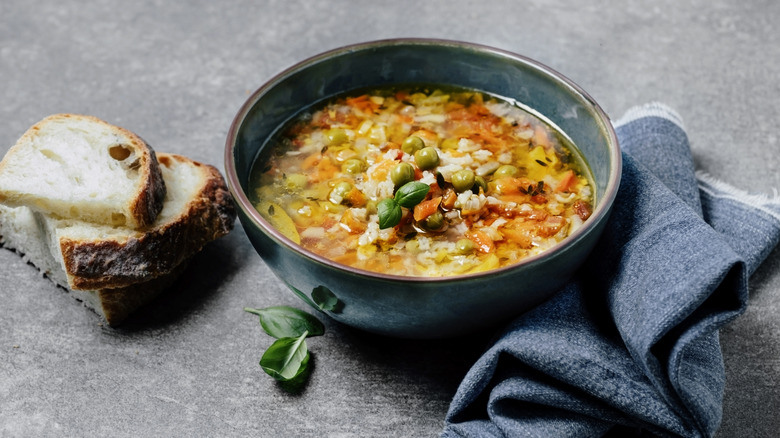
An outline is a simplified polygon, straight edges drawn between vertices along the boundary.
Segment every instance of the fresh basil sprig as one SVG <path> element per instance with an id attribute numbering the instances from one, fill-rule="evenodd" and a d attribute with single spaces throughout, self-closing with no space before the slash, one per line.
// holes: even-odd
<path id="1" fill-rule="evenodd" d="M 267 334 L 278 339 L 283 338 L 295 338 L 300 336 L 307 331 L 309 336 L 316 336 L 324 334 L 324 326 L 317 318 L 310 314 L 301 310 L 287 306 L 277 306 L 261 309 L 245 308 L 244 310 L 248 312 L 259 316 L 261 325 Z"/>
<path id="2" fill-rule="evenodd" d="M 412 208 L 423 200 L 429 191 L 430 190 L 430 186 L 424 183 L 413 181 L 405 184 L 398 189 L 393 199 L 401 206 L 407 208 Z"/>
<path id="3" fill-rule="evenodd" d="M 289 381 L 294 379 L 303 373 L 308 365 L 310 357 L 305 340 L 309 332 L 305 331 L 298 338 L 287 337 L 278 339 L 265 351 L 259 363 L 263 370 L 271 376 L 280 381 Z"/>
<path id="4" fill-rule="evenodd" d="M 377 212 L 379 219 L 379 225 L 380 229 L 384 229 L 396 226 L 400 221 L 402 217 L 402 212 L 401 207 L 412 208 L 423 200 L 430 190 L 430 186 L 424 183 L 413 181 L 405 184 L 398 189 L 393 198 L 388 198 L 384 199 L 377 204 Z"/>
<path id="5" fill-rule="evenodd" d="M 379 225 L 380 229 L 390 228 L 398 224 L 402 216 L 402 211 L 400 205 L 392 198 L 385 198 L 377 204 L 377 212 L 379 219 Z"/>
<path id="6" fill-rule="evenodd" d="M 305 338 L 324 334 L 324 325 L 315 317 L 298 309 L 286 306 L 277 306 L 262 309 L 244 308 L 245 311 L 259 316 L 261 325 L 266 333 L 278 339 L 265 351 L 260 361 L 260 365 L 265 372 L 280 382 L 288 382 L 293 381 L 303 376 L 310 362 L 310 357 Z"/>

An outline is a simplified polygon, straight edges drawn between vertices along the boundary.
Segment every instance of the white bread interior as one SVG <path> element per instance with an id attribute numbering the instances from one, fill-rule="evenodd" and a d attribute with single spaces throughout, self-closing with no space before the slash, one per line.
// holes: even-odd
<path id="1" fill-rule="evenodd" d="M 123 225 L 132 228 L 141 228 L 153 223 L 161 209 L 166 190 L 154 150 L 143 140 L 131 132 L 91 116 L 68 114 L 55 114 L 44 119 L 32 126 L 7 153 L 0 163 L 0 203 L 12 206 L 25 206 L 48 215 L 110 225 Z"/>
<path id="2" fill-rule="evenodd" d="M 58 247 L 62 266 L 66 274 L 69 288 L 76 290 L 123 287 L 167 274 L 182 262 L 201 250 L 206 244 L 228 233 L 232 228 L 235 221 L 235 211 L 229 192 L 219 171 L 212 166 L 196 162 L 180 155 L 159 153 L 158 159 L 168 189 L 163 209 L 154 223 L 143 230 L 135 230 L 125 227 L 98 226 L 81 221 L 56 219 L 48 217 L 44 224 L 53 247 Z"/>

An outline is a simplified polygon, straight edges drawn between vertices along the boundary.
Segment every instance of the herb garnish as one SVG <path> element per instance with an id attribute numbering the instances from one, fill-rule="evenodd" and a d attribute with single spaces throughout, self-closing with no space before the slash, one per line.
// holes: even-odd
<path id="1" fill-rule="evenodd" d="M 535 196 L 540 194 L 544 194 L 544 181 L 538 181 L 537 185 L 530 185 L 526 188 L 522 187 L 519 187 L 519 191 L 523 193 L 527 194 L 531 196 Z"/>
<path id="2" fill-rule="evenodd" d="M 389 228 L 395 226 L 400 222 L 402 215 L 401 207 L 412 208 L 423 200 L 430 190 L 430 186 L 424 183 L 413 181 L 405 184 L 398 189 L 393 198 L 388 198 L 384 199 L 377 204 L 377 212 L 379 219 L 379 225 L 380 229 Z"/>
<path id="3" fill-rule="evenodd" d="M 265 372 L 280 382 L 286 382 L 293 381 L 304 375 L 309 365 L 310 357 L 305 339 L 311 336 L 324 335 L 324 325 L 315 317 L 310 314 L 288 306 L 277 306 L 262 309 L 244 308 L 245 311 L 259 316 L 261 325 L 266 333 L 277 339 L 264 353 L 259 364 Z"/>

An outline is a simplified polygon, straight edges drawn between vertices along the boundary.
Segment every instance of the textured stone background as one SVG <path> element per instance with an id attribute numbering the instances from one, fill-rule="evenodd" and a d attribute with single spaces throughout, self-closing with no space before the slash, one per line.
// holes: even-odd
<path id="1" fill-rule="evenodd" d="M 778 123 L 780 119 L 780 3 L 774 1 L 692 0 L 582 2 L 461 0 L 371 2 L 333 1 L 76 1 L 4 0 L 0 5 L 0 152 L 4 153 L 28 127 L 50 113 L 67 112 L 91 114 L 137 132 L 158 150 L 183 154 L 222 168 L 224 142 L 230 122 L 247 95 L 277 72 L 311 55 L 347 44 L 390 37 L 438 37 L 486 44 L 532 57 L 558 70 L 586 89 L 615 120 L 633 105 L 659 100 L 677 109 L 685 120 L 698 169 L 752 192 L 770 193 L 780 186 Z M 0 251 L 0 436 L 436 436 L 457 383 L 487 342 L 486 334 L 445 342 L 410 342 L 378 338 L 329 323 L 326 336 L 308 342 L 316 363 L 307 389 L 295 397 L 282 392 L 256 363 L 270 341 L 243 306 L 301 305 L 268 271 L 238 227 L 231 235 L 207 248 L 172 292 L 122 329 L 112 330 L 10 251 Z M 750 309 L 721 333 L 727 373 L 723 423 L 719 436 L 776 437 L 780 424 L 780 253 L 777 249 L 753 277 Z"/>

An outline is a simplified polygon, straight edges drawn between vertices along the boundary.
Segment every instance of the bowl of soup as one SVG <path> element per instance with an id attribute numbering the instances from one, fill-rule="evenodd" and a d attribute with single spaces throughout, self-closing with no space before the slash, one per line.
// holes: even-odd
<path id="1" fill-rule="evenodd" d="M 277 74 L 253 93 L 238 112 L 230 128 L 225 149 L 226 176 L 246 235 L 275 276 L 306 304 L 341 323 L 370 332 L 403 338 L 436 338 L 456 336 L 494 327 L 538 305 L 563 287 L 591 253 L 607 221 L 620 179 L 620 150 L 609 117 L 587 93 L 563 75 L 531 59 L 499 49 L 464 42 L 426 39 L 392 39 L 352 45 L 311 57 Z"/>

